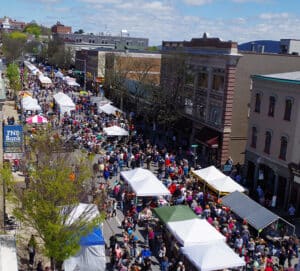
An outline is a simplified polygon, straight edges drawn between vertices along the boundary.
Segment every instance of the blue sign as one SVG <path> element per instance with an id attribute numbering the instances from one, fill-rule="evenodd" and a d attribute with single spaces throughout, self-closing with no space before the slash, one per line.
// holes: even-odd
<path id="1" fill-rule="evenodd" d="M 20 125 L 5 125 L 3 128 L 3 142 L 4 152 L 22 152 L 23 140 L 23 127 Z"/>

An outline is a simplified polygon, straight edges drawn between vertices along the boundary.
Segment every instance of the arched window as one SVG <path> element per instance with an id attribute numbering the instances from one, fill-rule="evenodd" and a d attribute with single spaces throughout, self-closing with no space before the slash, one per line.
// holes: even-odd
<path id="1" fill-rule="evenodd" d="M 260 113 L 261 101 L 261 95 L 260 93 L 256 93 L 255 98 L 255 107 L 254 111 L 258 113 Z"/>
<path id="2" fill-rule="evenodd" d="M 268 116 L 274 117 L 275 110 L 275 106 L 276 100 L 274 96 L 270 96 L 269 99 L 269 105 Z"/>
<path id="3" fill-rule="evenodd" d="M 286 136 L 282 136 L 281 139 L 280 151 L 279 158 L 283 160 L 287 160 L 286 159 L 287 150 L 288 140 Z"/>
<path id="4" fill-rule="evenodd" d="M 270 153 L 270 149 L 271 145 L 272 135 L 270 131 L 267 131 L 265 135 L 265 143 L 264 152 L 268 154 Z"/>
<path id="5" fill-rule="evenodd" d="M 256 148 L 257 140 L 257 129 L 256 127 L 252 127 L 252 131 L 251 142 L 251 147 Z"/>

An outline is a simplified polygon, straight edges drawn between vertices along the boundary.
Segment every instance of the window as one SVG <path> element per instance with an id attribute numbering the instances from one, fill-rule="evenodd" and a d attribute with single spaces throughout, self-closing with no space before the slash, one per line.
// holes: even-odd
<path id="1" fill-rule="evenodd" d="M 219 91 L 223 91 L 224 89 L 224 75 L 214 74 L 213 77 L 212 89 L 215 90 Z"/>
<path id="2" fill-rule="evenodd" d="M 282 136 L 281 139 L 280 151 L 279 158 L 283 160 L 286 160 L 287 147 L 288 141 L 286 136 Z"/>
<path id="3" fill-rule="evenodd" d="M 252 132 L 251 143 L 251 147 L 256 148 L 257 140 L 257 129 L 256 127 L 252 127 Z"/>
<path id="4" fill-rule="evenodd" d="M 254 111 L 258 113 L 260 113 L 261 101 L 261 95 L 260 93 L 256 93 L 255 98 L 255 109 Z"/>
<path id="5" fill-rule="evenodd" d="M 211 106 L 210 111 L 210 119 L 209 119 L 213 124 L 218 125 L 221 123 L 221 108 L 217 106 Z"/>
<path id="6" fill-rule="evenodd" d="M 269 99 L 269 105 L 268 116 L 274 117 L 275 110 L 275 106 L 276 100 L 274 96 L 270 96 Z"/>
<path id="7" fill-rule="evenodd" d="M 270 153 L 270 149 L 271 145 L 272 136 L 270 131 L 267 131 L 265 135 L 265 143 L 264 152 L 268 154 Z"/>
<path id="8" fill-rule="evenodd" d="M 284 120 L 289 121 L 291 120 L 292 104 L 293 103 L 292 99 L 289 99 L 289 98 L 285 100 L 285 105 Z"/>
<path id="9" fill-rule="evenodd" d="M 208 88 L 208 74 L 203 72 L 202 71 L 199 75 L 198 82 L 198 86 L 201 88 Z"/>
<path id="10" fill-rule="evenodd" d="M 191 71 L 187 71 L 185 77 L 185 84 L 189 85 L 194 86 L 195 77 L 194 75 Z"/>

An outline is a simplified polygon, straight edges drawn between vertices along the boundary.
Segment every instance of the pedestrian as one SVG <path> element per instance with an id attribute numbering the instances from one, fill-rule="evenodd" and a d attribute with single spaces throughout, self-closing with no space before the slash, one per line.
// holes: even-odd
<path id="1" fill-rule="evenodd" d="M 43 271 L 44 270 L 42 265 L 42 261 L 40 260 L 39 259 L 37 266 L 36 271 Z"/>
<path id="2" fill-rule="evenodd" d="M 115 200 L 113 200 L 112 207 L 113 208 L 112 213 L 112 217 L 115 216 L 117 216 L 117 208 L 118 202 Z"/>
<path id="3" fill-rule="evenodd" d="M 28 244 L 29 261 L 29 265 L 32 267 L 34 263 L 34 261 L 36 250 L 36 245 L 37 247 L 36 241 L 34 235 L 31 235 L 31 237 Z"/>

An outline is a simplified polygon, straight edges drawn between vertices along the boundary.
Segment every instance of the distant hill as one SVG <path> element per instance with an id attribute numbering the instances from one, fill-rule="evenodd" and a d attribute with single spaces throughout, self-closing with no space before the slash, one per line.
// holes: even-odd
<path id="1" fill-rule="evenodd" d="M 238 46 L 239 51 L 252 51 L 259 52 L 261 49 L 263 45 L 264 47 L 264 52 L 267 53 L 279 53 L 280 51 L 280 41 L 266 40 L 258 40 L 256 41 L 251 41 L 246 43 L 240 44 Z M 252 50 L 252 48 L 254 45 L 254 50 Z"/>

